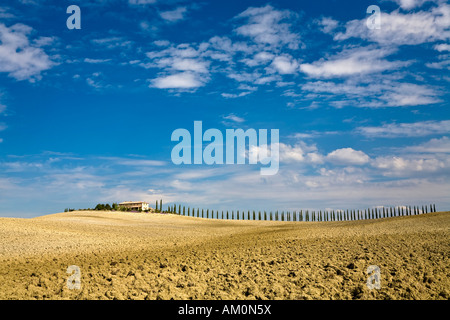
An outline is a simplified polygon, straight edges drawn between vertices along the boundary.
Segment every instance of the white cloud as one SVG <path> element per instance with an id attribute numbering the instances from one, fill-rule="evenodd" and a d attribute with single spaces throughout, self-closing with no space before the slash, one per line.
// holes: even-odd
<path id="1" fill-rule="evenodd" d="M 361 165 L 366 164 L 369 160 L 369 156 L 363 152 L 355 150 L 351 148 L 341 148 L 343 149 L 338 149 L 331 152 L 326 156 L 327 160 L 333 163 L 340 165 Z"/>
<path id="2" fill-rule="evenodd" d="M 404 148 L 403 151 L 407 152 L 424 153 L 450 153 L 450 138 L 445 136 L 439 139 L 432 139 L 426 142 L 416 146 L 412 146 Z"/>
<path id="3" fill-rule="evenodd" d="M 413 45 L 441 40 L 446 40 L 450 38 L 450 32 L 448 29 L 450 25 L 450 5 L 442 3 L 438 7 L 434 7 L 427 11 L 422 11 L 405 14 L 400 13 L 396 10 L 390 13 L 381 12 L 381 24 L 380 29 L 369 29 L 366 25 L 366 19 L 348 21 L 345 26 L 346 31 L 342 33 L 337 33 L 334 38 L 336 40 L 343 40 L 354 37 L 363 39 L 387 45 Z"/>
<path id="4" fill-rule="evenodd" d="M 336 29 L 338 27 L 339 23 L 338 21 L 333 19 L 329 17 L 322 17 L 321 19 L 315 20 L 316 24 L 318 24 L 319 25 L 321 30 L 325 33 L 330 33 Z"/>
<path id="5" fill-rule="evenodd" d="M 234 18 L 238 20 L 247 19 L 247 24 L 240 26 L 235 29 L 236 33 L 243 36 L 249 37 L 256 43 L 273 47 L 287 46 L 290 49 L 297 49 L 300 44 L 300 39 L 299 35 L 291 32 L 289 23 L 285 22 L 286 20 L 295 16 L 295 14 L 288 10 L 278 10 L 267 4 L 265 7 L 250 7 Z"/>
<path id="6" fill-rule="evenodd" d="M 445 51 L 450 51 L 450 44 L 439 44 L 434 46 L 434 49 L 440 52 Z"/>
<path id="7" fill-rule="evenodd" d="M 96 59 L 86 58 L 85 57 L 84 62 L 88 63 L 95 64 L 103 63 L 111 61 L 111 59 Z"/>
<path id="8" fill-rule="evenodd" d="M 94 44 L 102 46 L 107 48 L 108 49 L 112 49 L 120 47 L 121 48 L 130 48 L 132 44 L 132 42 L 122 37 L 119 37 L 115 36 L 113 37 L 109 37 L 96 39 L 92 39 L 91 42 Z"/>
<path id="9" fill-rule="evenodd" d="M 172 22 L 176 22 L 177 21 L 182 20 L 186 17 L 184 16 L 187 11 L 187 8 L 185 7 L 179 7 L 174 10 L 161 12 L 160 11 L 160 16 L 165 20 Z"/>
<path id="10" fill-rule="evenodd" d="M 226 116 L 223 116 L 223 119 L 232 121 L 233 122 L 237 123 L 241 123 L 245 121 L 245 119 L 241 117 L 236 116 L 236 115 L 232 113 Z"/>
<path id="11" fill-rule="evenodd" d="M 49 57 L 36 43 L 30 45 L 30 41 L 27 36 L 32 32 L 32 28 L 23 24 L 16 24 L 8 28 L 4 24 L 0 24 L 0 72 L 7 72 L 12 77 L 18 80 L 27 80 L 31 82 L 41 78 L 41 72 L 49 69 L 56 64 Z"/>
<path id="12" fill-rule="evenodd" d="M 421 85 L 410 83 L 403 83 L 389 79 L 389 77 L 381 76 L 380 77 L 356 78 L 350 77 L 343 82 L 325 81 L 320 81 L 308 82 L 301 86 L 303 90 L 319 94 L 323 98 L 324 94 L 328 94 L 327 98 L 331 99 L 330 104 L 338 107 L 349 106 L 378 108 L 379 107 L 392 107 L 405 106 L 426 105 L 441 102 L 437 95 L 440 93 L 428 85 Z M 311 100 L 317 97 L 310 96 Z"/>
<path id="13" fill-rule="evenodd" d="M 241 61 L 245 63 L 247 66 L 252 67 L 258 66 L 263 64 L 267 64 L 269 62 L 274 58 L 274 54 L 273 54 L 269 52 L 263 51 L 255 54 L 253 57 L 249 58 L 242 59 Z"/>
<path id="14" fill-rule="evenodd" d="M 279 150 L 280 162 L 293 163 L 300 163 L 319 164 L 323 163 L 324 159 L 323 155 L 318 154 L 316 144 L 309 145 L 302 141 L 298 141 L 295 145 L 291 145 L 283 143 L 279 143 Z"/>
<path id="15" fill-rule="evenodd" d="M 167 40 L 155 40 L 157 41 L 152 42 L 156 45 L 160 47 L 166 47 L 170 45 L 170 42 Z"/>
<path id="16" fill-rule="evenodd" d="M 198 76 L 193 73 L 189 72 L 183 72 L 175 74 L 166 76 L 162 76 L 152 80 L 150 87 L 153 87 L 161 89 L 190 89 L 200 87 L 204 85 L 204 83 Z"/>
<path id="17" fill-rule="evenodd" d="M 245 91 L 247 92 L 242 92 L 238 94 L 228 93 L 221 93 L 221 96 L 225 98 L 237 98 L 242 97 L 248 95 L 252 93 L 251 91 Z"/>
<path id="18" fill-rule="evenodd" d="M 196 49 L 191 44 L 179 44 L 181 45 L 167 47 L 160 51 L 152 51 L 145 54 L 152 60 L 148 63 L 141 63 L 140 65 L 146 68 L 159 68 L 171 74 L 167 76 L 161 76 L 156 79 L 152 80 L 153 87 L 163 89 L 183 89 L 194 88 L 202 86 L 209 80 L 209 67 L 211 62 L 204 59 L 202 55 L 204 52 L 200 46 Z"/>
<path id="19" fill-rule="evenodd" d="M 375 127 L 366 126 L 357 128 L 356 131 L 359 134 L 369 137 L 387 138 L 406 137 L 418 137 L 430 135 L 442 134 L 446 134 L 450 133 L 450 120 L 443 120 L 441 121 L 432 120 L 428 121 L 424 121 L 409 123 L 395 123 L 385 124 L 381 126 Z"/>
<path id="20" fill-rule="evenodd" d="M 414 158 L 410 159 L 402 157 L 395 156 L 391 157 L 378 157 L 372 161 L 372 166 L 382 170 L 382 173 L 387 176 L 392 176 L 396 177 L 405 176 L 410 176 L 418 173 L 425 174 L 435 173 L 450 169 L 450 161 L 447 157 L 442 159 L 438 159 L 433 156 L 426 158 Z"/>
<path id="21" fill-rule="evenodd" d="M 278 73 L 283 74 L 293 74 L 298 72 L 299 65 L 297 61 L 295 61 L 292 57 L 288 55 L 283 55 L 285 56 L 277 56 L 273 61 L 271 65 L 274 69 L 275 68 Z"/>
<path id="22" fill-rule="evenodd" d="M 408 10 L 416 8 L 421 6 L 426 2 L 430 2 L 430 0 L 392 0 L 395 2 L 403 9 Z"/>
<path id="23" fill-rule="evenodd" d="M 396 69 L 406 64 L 403 62 L 393 62 L 383 59 L 381 59 L 393 53 L 393 50 L 389 49 L 376 49 L 372 47 L 363 48 L 354 48 L 345 50 L 328 59 L 321 58 L 321 59 L 313 63 L 305 63 L 300 65 L 300 70 L 308 75 L 312 77 L 322 77 L 326 78 L 337 77 L 342 77 L 380 72 L 387 70 Z"/>

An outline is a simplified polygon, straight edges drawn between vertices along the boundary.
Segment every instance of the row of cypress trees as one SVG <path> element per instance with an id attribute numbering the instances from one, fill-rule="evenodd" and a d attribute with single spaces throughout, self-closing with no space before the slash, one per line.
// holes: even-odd
<path id="1" fill-rule="evenodd" d="M 402 206 L 392 207 L 370 208 L 363 210 L 330 210 L 311 211 L 307 210 L 280 212 L 254 211 L 241 211 L 234 212 L 213 210 L 196 208 L 192 208 L 174 204 L 168 207 L 168 212 L 171 213 L 186 216 L 211 219 L 242 220 L 286 221 L 342 221 L 363 220 L 415 215 L 433 212 L 436 212 L 435 204 L 426 205 L 421 207 L 417 206 Z"/>

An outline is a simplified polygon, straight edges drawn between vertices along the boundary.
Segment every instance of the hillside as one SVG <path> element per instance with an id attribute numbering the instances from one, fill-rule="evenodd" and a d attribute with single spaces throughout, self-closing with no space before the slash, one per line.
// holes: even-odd
<path id="1" fill-rule="evenodd" d="M 450 299 L 450 266 L 449 262 L 450 244 L 450 212 L 363 221 L 335 222 L 275 222 L 211 220 L 173 215 L 114 212 L 77 211 L 55 214 L 29 219 L 0 218 L 0 299 L 271 299 Z M 69 290 L 65 284 L 70 275 L 65 272 L 69 265 L 77 265 L 81 271 L 81 290 Z M 369 290 L 366 285 L 368 265 L 379 265 L 381 274 L 381 288 Z"/>

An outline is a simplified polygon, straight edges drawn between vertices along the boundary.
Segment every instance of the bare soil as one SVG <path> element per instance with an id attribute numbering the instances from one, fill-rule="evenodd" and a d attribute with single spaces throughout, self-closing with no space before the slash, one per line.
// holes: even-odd
<path id="1" fill-rule="evenodd" d="M 250 299 L 450 299 L 450 266 L 449 262 L 450 244 L 450 213 L 446 212 L 364 221 L 336 222 L 278 222 L 214 220 L 163 214 L 75 211 L 44 216 L 30 219 L 0 218 L 0 299 Z M 81 271 L 81 289 L 69 289 L 66 284 L 69 275 L 66 271 L 69 265 L 77 265 Z M 371 264 L 380 267 L 380 289 L 369 289 L 366 284 L 369 275 L 365 272 Z"/>

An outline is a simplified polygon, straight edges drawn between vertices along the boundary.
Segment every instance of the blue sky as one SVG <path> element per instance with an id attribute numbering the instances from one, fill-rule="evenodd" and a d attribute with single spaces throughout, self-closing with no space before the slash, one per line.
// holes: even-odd
<path id="1" fill-rule="evenodd" d="M 30 217 L 61 211 L 65 208 L 88 208 L 98 203 L 143 200 L 152 204 L 161 197 L 166 205 L 173 203 L 219 210 L 245 210 L 354 209 L 380 206 L 436 204 L 437 209 L 450 209 L 450 114 L 449 110 L 450 58 L 450 5 L 445 1 L 403 0 L 387 1 L 217 1 L 99 0 L 95 1 L 5 0 L 0 5 L 0 216 Z M 275 176 L 261 176 L 259 165 L 173 165 L 170 156 L 175 143 L 170 140 L 172 132 L 181 127 L 193 132 L 193 121 L 203 121 L 203 128 L 280 129 L 280 170 Z M 73 3 L 81 8 L 81 30 L 68 30 L 66 8 Z M 368 29 L 366 8 L 375 4 L 381 8 L 380 29 Z"/>

